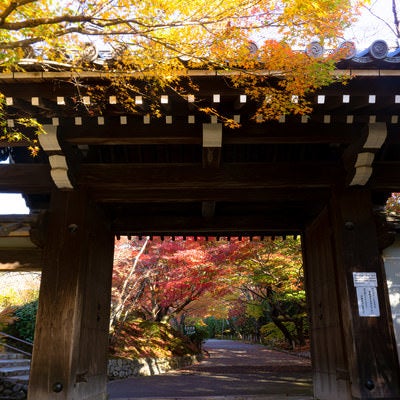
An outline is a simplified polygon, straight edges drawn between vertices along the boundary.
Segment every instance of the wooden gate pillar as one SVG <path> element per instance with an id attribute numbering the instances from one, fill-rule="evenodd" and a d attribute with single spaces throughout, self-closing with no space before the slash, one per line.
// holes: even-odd
<path id="1" fill-rule="evenodd" d="M 400 399 L 400 370 L 397 356 L 388 300 L 382 259 L 379 249 L 375 223 L 369 191 L 361 189 L 350 189 L 343 193 L 335 193 L 330 204 L 306 230 L 304 239 L 306 284 L 309 296 L 312 327 L 312 351 L 314 374 L 314 396 L 322 400 L 339 399 Z M 364 277 L 372 280 L 364 282 Z"/>
<path id="2" fill-rule="evenodd" d="M 30 380 L 27 399 L 35 400 L 74 399 L 97 400 L 106 399 L 108 335 L 113 255 L 113 237 L 106 219 L 96 206 L 89 202 L 85 194 L 78 191 L 63 192 L 55 190 L 52 195 L 43 260 L 43 267 Z"/>

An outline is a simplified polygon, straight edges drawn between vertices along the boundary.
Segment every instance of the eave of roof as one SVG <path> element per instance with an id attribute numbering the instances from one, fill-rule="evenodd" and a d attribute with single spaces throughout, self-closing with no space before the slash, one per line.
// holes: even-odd
<path id="1" fill-rule="evenodd" d="M 331 54 L 346 48 L 347 55 L 336 65 L 336 69 L 333 73 L 338 76 L 400 76 L 400 47 L 391 51 L 385 41 L 376 39 L 367 49 L 357 50 L 354 43 L 346 41 L 336 49 L 327 51 L 317 42 L 310 43 L 304 51 L 312 58 L 322 58 L 327 54 Z M 106 78 L 116 74 L 121 74 L 141 79 L 145 74 L 137 72 L 121 73 L 103 67 L 113 62 L 111 52 L 95 50 L 96 57 L 87 62 L 87 69 L 78 72 L 74 71 L 73 63 L 31 58 L 22 59 L 19 64 L 24 71 L 6 72 L 0 73 L 0 80 L 27 79 L 31 80 L 52 79 L 65 79 L 76 77 L 93 79 Z M 192 76 L 226 76 L 240 74 L 240 71 L 224 70 L 188 69 L 181 75 Z M 258 70 L 256 74 L 279 76 L 281 71 Z M 73 60 L 73 55 L 69 58 Z"/>

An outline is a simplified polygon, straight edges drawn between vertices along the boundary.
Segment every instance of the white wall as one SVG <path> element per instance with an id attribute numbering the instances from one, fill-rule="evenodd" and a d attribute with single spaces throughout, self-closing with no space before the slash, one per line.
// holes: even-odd
<path id="1" fill-rule="evenodd" d="M 391 246 L 384 250 L 383 255 L 388 287 L 390 301 L 395 334 L 397 345 L 397 351 L 400 364 L 400 236 L 397 236 L 395 243 Z"/>

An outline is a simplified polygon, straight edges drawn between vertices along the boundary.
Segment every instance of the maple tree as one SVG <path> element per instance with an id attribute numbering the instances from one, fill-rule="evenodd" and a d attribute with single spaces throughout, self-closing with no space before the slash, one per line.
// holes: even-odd
<path id="1" fill-rule="evenodd" d="M 300 239 L 289 237 L 284 240 L 280 238 L 251 241 L 247 239 L 239 241 L 221 243 L 225 250 L 216 251 L 217 262 L 220 268 L 227 268 L 228 272 L 223 278 L 226 290 L 217 299 L 211 300 L 212 294 L 207 294 L 206 301 L 202 298 L 194 303 L 189 311 L 191 316 L 208 316 L 212 315 L 222 319 L 226 319 L 239 335 L 249 335 L 259 337 L 262 325 L 271 322 L 279 329 L 290 345 L 304 343 L 307 330 L 307 322 L 306 301 L 304 288 L 301 247 Z M 293 329 L 288 329 L 288 323 L 293 325 Z"/>
<path id="2" fill-rule="evenodd" d="M 130 240 L 123 238 L 116 243 L 113 282 L 113 293 L 112 318 L 113 322 L 124 320 L 131 313 L 139 314 L 146 319 L 157 321 L 167 320 L 173 315 L 179 314 L 191 303 L 199 298 L 204 292 L 221 290 L 223 283 L 222 277 L 229 273 L 229 269 L 221 269 L 216 261 L 222 254 L 226 255 L 226 249 L 222 250 L 217 254 L 214 246 L 202 239 L 196 240 L 192 237 L 184 238 L 167 238 L 163 240 L 156 238 L 152 240 L 134 237 Z"/>
<path id="3" fill-rule="evenodd" d="M 204 316 L 210 313 L 216 314 L 217 310 L 221 313 L 227 314 L 226 308 L 229 302 L 228 296 L 232 289 L 230 276 L 235 274 L 235 262 L 248 257 L 249 240 L 245 241 L 236 239 L 231 241 L 207 241 L 203 238 L 188 237 L 184 239 L 180 237 L 162 239 L 158 238 L 153 239 L 133 237 L 128 239 L 124 237 L 116 241 L 113 280 L 110 327 L 113 339 L 118 338 L 124 327 L 136 318 L 158 322 L 170 322 L 179 330 L 184 331 L 186 317 L 195 315 Z M 221 306 L 220 300 L 226 298 L 225 306 Z M 206 297 L 208 304 L 202 304 Z M 212 299 L 220 299 L 213 302 Z M 215 307 L 210 308 L 213 303 Z"/>
<path id="4" fill-rule="evenodd" d="M 304 344 L 304 333 L 307 320 L 306 300 L 305 296 L 300 239 L 289 237 L 285 239 L 265 240 L 255 245 L 253 255 L 241 263 L 240 275 L 238 275 L 236 285 L 240 285 L 240 293 L 237 309 L 242 309 L 245 304 L 246 315 L 256 320 L 272 321 L 281 332 L 289 343 Z M 291 322 L 294 326 L 294 332 L 289 331 L 285 323 Z"/>
<path id="5" fill-rule="evenodd" d="M 144 271 L 140 266 L 139 261 L 141 256 L 145 250 L 149 240 L 149 236 L 142 240 L 136 237 L 133 241 L 129 241 L 126 236 L 115 242 L 113 278 L 112 299 L 110 317 L 110 330 L 112 331 L 117 323 L 123 323 L 129 314 L 135 307 L 142 295 L 150 271 Z"/>
<path id="6" fill-rule="evenodd" d="M 315 46 L 335 47 L 342 36 L 343 29 L 353 21 L 359 2 L 347 0 L 316 0 L 309 2 L 302 0 L 190 0 L 143 0 L 136 2 L 129 0 L 17 0 L 3 0 L 0 5 L 0 66 L 3 70 L 12 69 L 23 70 L 32 58 L 46 64 L 48 69 L 66 68 L 78 71 L 99 68 L 106 72 L 103 87 L 94 88 L 93 98 L 97 97 L 92 106 L 99 107 L 102 103 L 102 89 L 111 87 L 127 110 L 135 109 L 134 95 L 142 92 L 143 85 L 137 82 L 150 82 L 143 94 L 151 99 L 167 87 L 184 96 L 196 89 L 187 79 L 187 68 L 220 69 L 235 72 L 231 77 L 233 85 L 241 88 L 259 104 L 254 117 L 258 122 L 292 113 L 309 113 L 311 108 L 306 96 L 314 89 L 333 82 L 333 63 L 344 54 L 337 51 L 324 56 L 310 48 L 307 53 L 302 50 L 313 40 Z M 11 131 L 4 125 L 5 113 L 0 108 L 1 126 L 3 139 L 18 140 L 18 128 Z M 93 65 L 100 47 L 106 48 L 111 55 L 109 59 Z M 227 117 L 219 116 L 227 125 L 236 126 L 235 122 Z M 154 101 L 152 113 L 160 116 L 160 110 Z M 217 112 L 212 109 L 203 109 L 210 114 Z M 259 46 L 253 46 L 255 40 Z"/>
<path id="7" fill-rule="evenodd" d="M 191 238 L 184 240 L 176 240 L 152 241 L 146 253 L 142 262 L 146 269 L 152 268 L 153 272 L 142 298 L 141 310 L 155 320 L 160 321 L 183 310 L 188 304 L 197 298 L 205 291 L 210 289 L 215 283 L 215 279 L 218 272 L 214 265 L 209 259 L 202 243 Z"/>
<path id="8" fill-rule="evenodd" d="M 100 40 L 111 47 L 115 52 L 124 55 L 128 64 L 133 64 L 136 71 L 152 70 L 166 66 L 168 72 L 173 72 L 172 67 L 180 69 L 182 64 L 178 60 L 185 56 L 195 63 L 212 63 L 226 66 L 226 62 L 248 57 L 248 40 L 255 31 L 261 39 L 276 37 L 291 45 L 297 45 L 316 37 L 330 41 L 336 40 L 342 31 L 353 19 L 353 2 L 345 0 L 316 0 L 310 3 L 299 0 L 228 0 L 223 2 L 216 0 L 194 0 L 187 2 L 180 0 L 143 0 L 139 3 L 128 0 L 67 0 L 63 1 L 33 0 L 4 0 L 0 6 L 0 36 L 1 62 L 8 65 L 34 53 L 44 58 L 63 60 L 66 50 L 84 48 L 88 41 Z M 89 59 L 78 57 L 76 61 L 82 64 Z"/>

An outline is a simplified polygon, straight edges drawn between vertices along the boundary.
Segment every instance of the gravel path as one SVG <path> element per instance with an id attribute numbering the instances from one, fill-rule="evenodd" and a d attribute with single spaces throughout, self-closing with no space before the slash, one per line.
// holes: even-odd
<path id="1" fill-rule="evenodd" d="M 204 347 L 209 355 L 201 363 L 162 375 L 146 377 L 137 377 L 109 383 L 109 400 L 168 399 L 217 399 L 289 399 L 291 395 L 293 399 L 312 399 L 311 364 L 309 360 L 288 354 L 268 349 L 263 346 L 226 340 L 208 340 Z"/>

